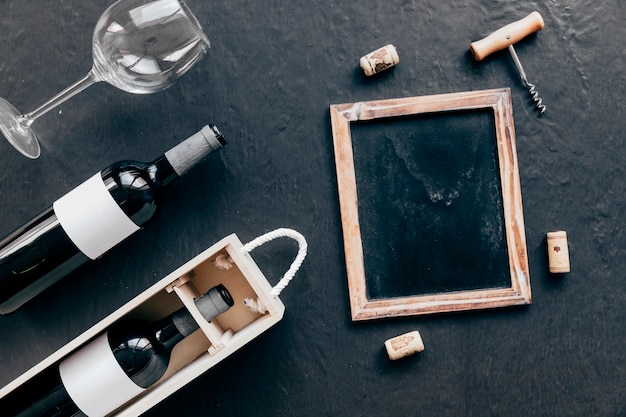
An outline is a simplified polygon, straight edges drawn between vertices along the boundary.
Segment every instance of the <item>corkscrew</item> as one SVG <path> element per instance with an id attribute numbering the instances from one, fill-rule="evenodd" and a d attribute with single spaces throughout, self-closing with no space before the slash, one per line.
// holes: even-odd
<path id="1" fill-rule="evenodd" d="M 518 71 L 520 77 L 525 86 L 527 87 L 532 100 L 538 110 L 540 115 L 546 111 L 546 107 L 543 103 L 542 97 L 540 98 L 535 85 L 529 82 L 515 50 L 513 44 L 527 36 L 544 28 L 545 24 L 543 19 L 539 12 L 534 11 L 526 17 L 515 22 L 509 24 L 499 29 L 482 39 L 471 43 L 470 48 L 475 59 L 479 62 L 494 52 L 507 48 Z"/>

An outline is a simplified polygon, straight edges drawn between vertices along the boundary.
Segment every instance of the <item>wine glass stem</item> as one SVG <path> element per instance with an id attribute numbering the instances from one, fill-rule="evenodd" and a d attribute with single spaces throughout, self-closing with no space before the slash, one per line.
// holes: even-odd
<path id="1" fill-rule="evenodd" d="M 20 123 L 25 127 L 29 127 L 37 118 L 51 110 L 75 95 L 97 82 L 93 71 L 89 71 L 87 75 L 78 81 L 62 91 L 39 107 L 33 111 L 22 115 L 19 118 Z"/>

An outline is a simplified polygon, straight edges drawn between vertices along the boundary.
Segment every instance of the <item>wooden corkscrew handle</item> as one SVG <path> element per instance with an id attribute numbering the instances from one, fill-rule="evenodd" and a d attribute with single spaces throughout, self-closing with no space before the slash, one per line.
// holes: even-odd
<path id="1" fill-rule="evenodd" d="M 544 21 L 539 12 L 534 11 L 524 18 L 509 24 L 497 30 L 480 40 L 471 43 L 470 48 L 474 57 L 477 61 L 481 61 L 488 56 L 493 53 L 506 48 L 527 36 L 544 28 Z"/>

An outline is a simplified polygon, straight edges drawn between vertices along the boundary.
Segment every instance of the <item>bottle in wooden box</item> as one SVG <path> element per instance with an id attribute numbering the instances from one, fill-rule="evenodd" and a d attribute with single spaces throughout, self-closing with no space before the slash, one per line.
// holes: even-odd
<path id="1" fill-rule="evenodd" d="M 106 352 L 117 367 L 119 377 L 132 383 L 133 396 L 122 405 L 119 399 L 109 402 L 110 391 L 101 396 L 107 402 L 101 410 L 87 410 L 87 416 L 137 417 L 253 340 L 279 322 L 283 317 L 285 308 L 278 296 L 298 269 L 306 254 L 306 242 L 300 234 L 289 229 L 277 229 L 243 246 L 236 235 L 227 236 L 186 263 L 30 369 L 0 390 L 0 409 L 3 416 L 13 416 L 24 409 L 26 397 L 31 404 L 36 393 L 50 393 L 62 378 L 66 386 L 66 377 L 72 372 L 79 373 L 93 361 L 86 352 L 101 350 Z M 152 383 L 153 378 L 130 378 L 115 361 L 111 348 L 120 345 L 127 332 L 120 330 L 115 343 L 102 343 L 103 335 L 114 333 L 112 329 L 123 329 L 132 320 L 158 321 L 149 333 L 162 332 L 163 344 L 173 345 L 168 366 L 156 383 Z M 299 252 L 291 267 L 279 283 L 272 287 L 249 254 L 251 249 L 289 231 L 286 235 L 299 241 Z M 222 285 L 227 289 L 233 306 L 212 318 L 196 300 L 201 294 L 210 293 Z M 73 400 L 60 403 L 64 412 L 76 411 L 74 387 L 58 389 L 51 399 L 53 405 L 58 403 L 60 398 L 67 397 L 65 390 Z M 191 315 L 193 322 L 188 330 L 182 330 L 180 317 L 175 318 L 182 306 L 186 323 Z M 218 291 L 223 303 L 230 306 L 229 297 Z M 161 375 L 163 364 L 154 367 Z M 175 342 L 194 328 L 197 330 Z M 20 417 L 36 415 L 31 413 Z"/>
<path id="2" fill-rule="evenodd" d="M 89 416 L 107 415 L 159 381 L 166 372 L 172 351 L 179 342 L 200 328 L 186 307 L 182 307 L 168 316 L 156 321 L 136 320 L 125 320 L 115 323 L 103 334 L 62 361 L 58 373 L 52 372 L 39 378 L 40 388 L 28 396 L 15 399 L 17 403 L 5 406 L 4 412 L 19 417 L 70 417 L 83 414 Z M 228 290 L 221 283 L 193 301 L 203 316 L 209 322 L 233 306 L 234 302 Z M 19 413 L 15 408 L 23 408 Z"/>

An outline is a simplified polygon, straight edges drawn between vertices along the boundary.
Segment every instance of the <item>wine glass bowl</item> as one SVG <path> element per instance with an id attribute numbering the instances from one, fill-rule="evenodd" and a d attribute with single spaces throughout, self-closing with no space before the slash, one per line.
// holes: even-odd
<path id="1" fill-rule="evenodd" d="M 92 41 L 93 62 L 91 70 L 82 78 L 31 112 L 23 114 L 7 101 L 0 97 L 0 130 L 7 140 L 25 156 L 34 159 L 40 156 L 40 146 L 36 134 L 30 125 L 40 116 L 97 82 L 104 81 L 126 92 L 137 94 L 150 94 L 166 89 L 189 70 L 202 57 L 209 47 L 209 41 L 197 19 L 183 0 L 118 0 L 102 14 L 94 29 Z"/>
<path id="2" fill-rule="evenodd" d="M 147 94 L 160 91 L 170 86 L 200 59 L 209 47 L 209 42 L 196 18 L 184 3 L 177 0 L 147 1 L 143 0 L 129 11 L 127 1 L 118 2 L 105 11 L 97 23 L 93 37 L 93 72 L 96 80 L 101 80 L 127 92 L 138 94 Z"/>

